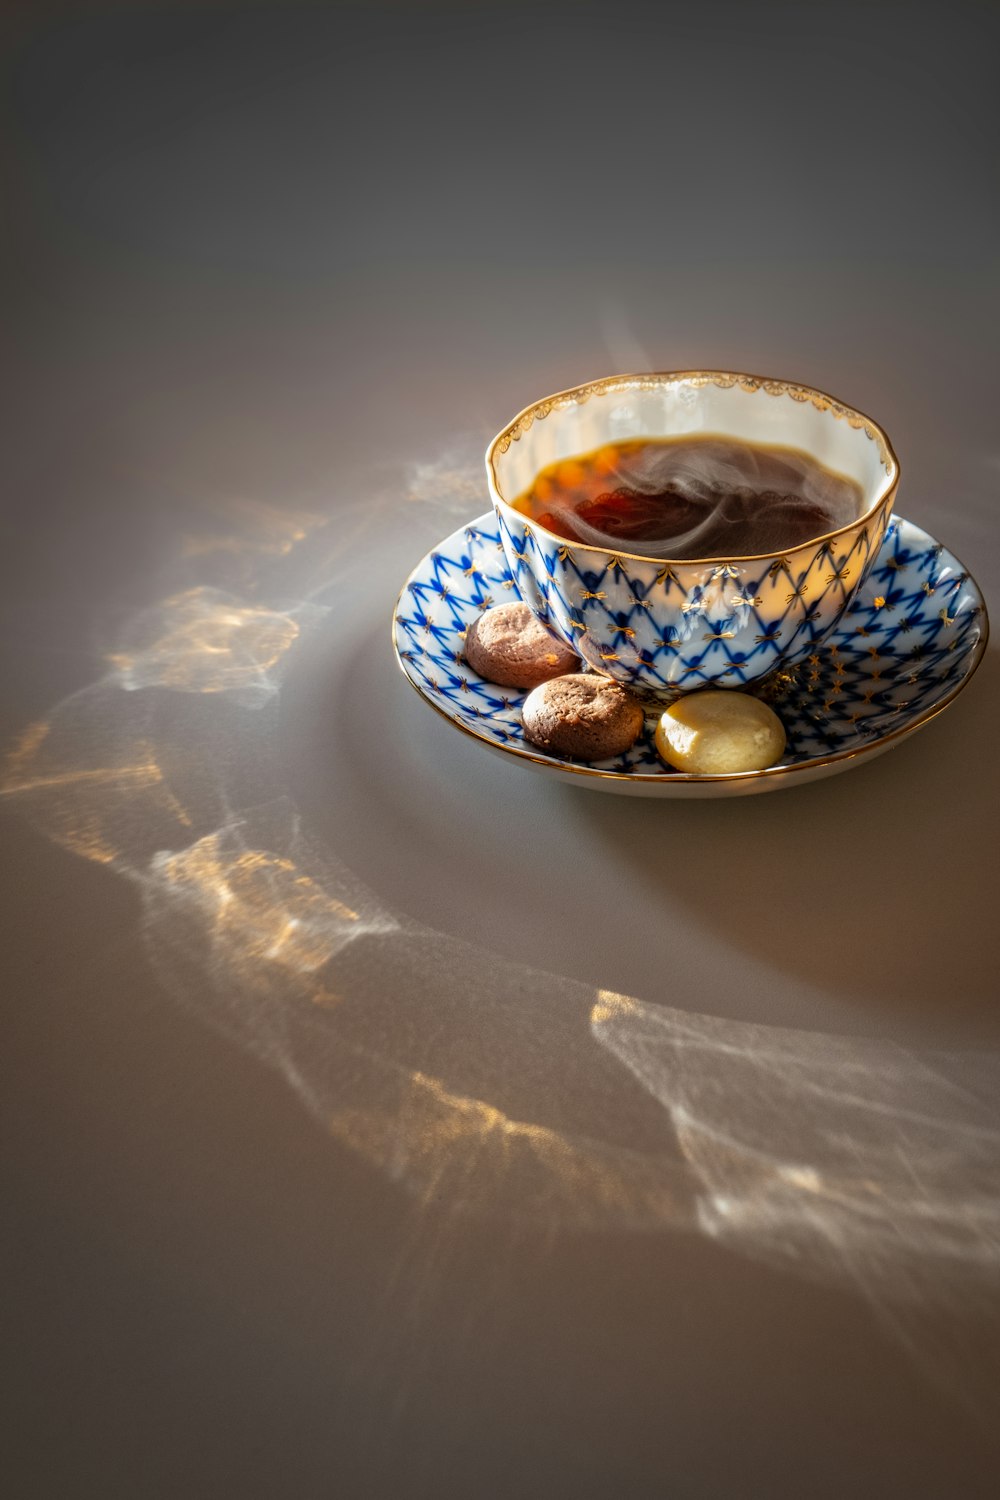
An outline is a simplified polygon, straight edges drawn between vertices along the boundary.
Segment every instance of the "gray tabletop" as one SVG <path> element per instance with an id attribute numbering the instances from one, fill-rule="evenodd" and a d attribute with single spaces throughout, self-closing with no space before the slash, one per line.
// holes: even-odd
<path id="1" fill-rule="evenodd" d="M 13 8 L 5 19 L 8 197 L 3 593 L 3 1264 L 8 1492 L 19 1497 L 968 1496 L 995 1493 L 1000 1326 L 1000 1131 L 995 919 L 997 651 L 947 712 L 893 752 L 831 780 L 754 799 L 635 802 L 551 781 L 458 735 L 407 687 L 391 655 L 389 617 L 406 574 L 437 541 L 487 510 L 484 445 L 520 407 L 548 392 L 621 369 L 748 368 L 829 389 L 881 421 L 903 462 L 898 511 L 948 545 L 997 599 L 997 13 L 987 7 L 177 4 Z"/>

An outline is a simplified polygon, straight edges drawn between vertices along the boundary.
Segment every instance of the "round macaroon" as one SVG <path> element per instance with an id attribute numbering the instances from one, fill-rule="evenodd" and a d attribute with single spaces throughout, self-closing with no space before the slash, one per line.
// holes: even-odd
<path id="1" fill-rule="evenodd" d="M 522 720 L 525 736 L 533 744 L 556 755 L 587 761 L 597 761 L 612 758 L 625 752 L 633 745 L 643 728 L 644 716 L 642 706 L 628 691 L 613 681 L 596 674 L 571 674 L 561 676 L 538 686 L 527 697 L 522 708 Z"/>
<path id="2" fill-rule="evenodd" d="M 473 621 L 466 632 L 464 655 L 469 666 L 484 679 L 502 686 L 530 689 L 543 682 L 572 671 L 580 665 L 579 657 L 543 624 L 524 602 L 514 601 L 490 608 Z"/>
<path id="3" fill-rule="evenodd" d="M 786 747 L 786 733 L 781 721 L 772 709 L 758 699 L 735 690 L 705 690 L 684 695 L 662 714 L 655 732 L 655 746 L 660 757 L 674 769 L 694 775 L 731 774 L 761 770 L 776 763 Z"/>

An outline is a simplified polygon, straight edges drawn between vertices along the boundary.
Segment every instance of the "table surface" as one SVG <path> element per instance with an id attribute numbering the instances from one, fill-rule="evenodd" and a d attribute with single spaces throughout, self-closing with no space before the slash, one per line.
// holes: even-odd
<path id="1" fill-rule="evenodd" d="M 485 510 L 484 444 L 522 404 L 580 381 L 622 369 L 744 368 L 818 384 L 879 418 L 902 459 L 899 510 L 949 546 L 998 598 L 996 12 L 973 3 L 931 8 L 221 4 L 36 6 L 5 20 L 10 199 L 3 575 L 3 1244 L 11 1493 L 27 1496 L 932 1496 L 995 1494 L 1000 1327 L 1000 1071 L 994 910 L 1000 665 L 994 649 L 955 705 L 895 751 L 836 778 L 762 798 L 649 803 L 559 783 L 490 754 L 428 709 L 401 678 L 389 645 L 391 607 L 410 568 L 441 538 Z"/>

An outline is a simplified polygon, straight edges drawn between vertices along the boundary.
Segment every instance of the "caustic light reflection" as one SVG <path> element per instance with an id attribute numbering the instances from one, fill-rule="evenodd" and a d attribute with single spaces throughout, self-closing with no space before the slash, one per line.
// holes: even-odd
<path id="1" fill-rule="evenodd" d="M 7 759 L 0 790 L 5 798 L 16 799 L 16 807 L 42 825 L 50 838 L 75 853 L 103 864 L 118 866 L 125 874 L 131 870 L 137 843 L 151 850 L 157 837 L 177 836 L 190 827 L 190 819 L 166 783 L 154 745 L 142 728 L 124 729 L 121 719 L 114 723 L 103 710 L 117 707 L 117 697 L 101 683 L 64 703 L 49 720 L 30 725 Z M 78 742 L 74 726 L 82 720 L 88 732 Z"/>
<path id="2" fill-rule="evenodd" d="M 319 614 L 315 606 L 302 606 L 287 612 L 255 604 L 240 603 L 229 594 L 199 586 L 172 598 L 140 615 L 126 633 L 125 646 L 107 658 L 121 686 L 128 690 L 160 686 L 193 693 L 229 693 L 245 707 L 259 707 L 277 693 L 277 668 L 300 633 L 302 613 Z"/>
<path id="3" fill-rule="evenodd" d="M 225 835 L 216 832 L 181 853 L 156 855 L 151 870 L 182 899 L 195 901 L 204 908 L 212 928 L 213 946 L 237 947 L 250 965 L 265 961 L 280 964 L 296 972 L 311 973 L 323 966 L 360 915 L 336 899 L 327 896 L 310 876 L 301 874 L 291 860 L 257 848 L 227 854 Z"/>
<path id="4" fill-rule="evenodd" d="M 227 558 L 250 559 L 255 574 L 259 561 L 288 556 L 308 535 L 324 525 L 324 518 L 318 510 L 280 508 L 250 497 L 240 496 L 221 499 L 210 508 L 212 518 L 220 529 L 184 534 L 180 546 L 181 556 L 187 559 L 212 558 L 217 568 L 223 569 Z"/>
<path id="5" fill-rule="evenodd" d="M 140 891 L 147 948 L 158 975 L 183 1004 L 278 1068 L 334 1137 L 361 1153 L 422 1201 L 552 1228 L 559 1226 L 689 1231 L 777 1267 L 861 1291 L 919 1357 L 961 1389 L 960 1341 L 953 1335 L 958 1314 L 996 1323 L 1000 1304 L 1000 1133 L 994 1111 L 951 1081 L 954 1060 L 891 1046 L 718 1020 L 611 994 L 485 954 L 396 915 L 304 828 L 275 765 L 273 705 L 294 647 L 326 612 L 290 602 L 284 553 L 280 601 L 264 569 L 255 577 L 252 598 L 201 584 L 174 594 L 133 622 L 112 658 L 112 676 L 59 705 L 8 756 L 1 790 L 43 833 L 132 880 Z M 399 487 L 422 496 L 433 468 L 412 474 Z"/>
<path id="6" fill-rule="evenodd" d="M 948 1056 L 916 1055 L 895 1046 L 763 1027 L 679 1013 L 606 994 L 592 1016 L 593 1033 L 669 1111 L 682 1152 L 699 1182 L 698 1219 L 702 1229 L 716 1239 L 750 1243 L 770 1260 L 859 1280 L 893 1276 L 898 1298 L 935 1296 L 942 1267 L 959 1262 L 968 1278 L 995 1281 L 1000 1243 L 1000 1137 L 992 1111 L 957 1088 L 950 1078 Z"/>

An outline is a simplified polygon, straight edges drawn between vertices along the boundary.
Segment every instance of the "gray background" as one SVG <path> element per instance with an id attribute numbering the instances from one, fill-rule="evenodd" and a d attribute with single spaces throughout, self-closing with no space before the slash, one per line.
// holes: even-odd
<path id="1" fill-rule="evenodd" d="M 894 753 L 827 783 L 739 803 L 634 803 L 556 784 L 483 754 L 419 703 L 390 660 L 388 616 L 409 568 L 440 538 L 488 508 L 479 468 L 485 443 L 523 404 L 620 368 L 746 368 L 831 389 L 884 424 L 903 463 L 898 510 L 948 544 L 997 598 L 997 12 L 992 6 L 207 4 L 9 8 L 4 14 L 7 196 L 3 592 L 3 1123 L 6 1487 L 15 1496 L 984 1495 L 995 1491 L 1000 1136 L 994 934 L 996 651 L 952 710 Z M 304 975 L 253 946 L 267 902 L 237 928 L 203 892 L 193 906 L 154 878 L 156 853 L 219 837 L 278 855 L 363 920 L 342 945 L 323 906 L 325 968 Z M 301 635 L 280 663 L 250 667 L 260 704 L 168 679 L 170 599 L 194 587 L 296 618 Z M 600 989 L 639 1001 L 610 1053 L 587 1024 Z M 140 740 L 175 803 L 120 770 Z M 49 723 L 43 762 L 26 777 L 17 750 L 29 723 Z M 123 650 L 147 665 L 147 685 L 98 682 Z"/>

